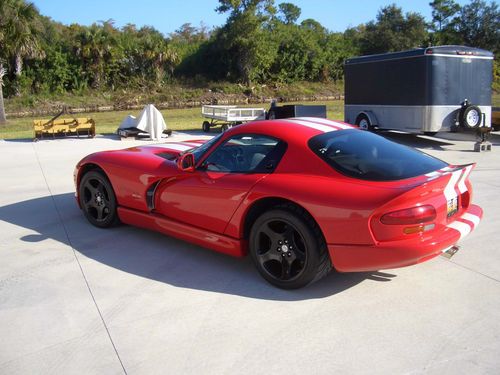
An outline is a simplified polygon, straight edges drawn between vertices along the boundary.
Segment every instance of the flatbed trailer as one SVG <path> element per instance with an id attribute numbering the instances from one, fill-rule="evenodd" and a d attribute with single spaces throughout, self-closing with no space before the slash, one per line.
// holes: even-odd
<path id="1" fill-rule="evenodd" d="M 266 110 L 263 108 L 256 108 L 238 107 L 234 105 L 202 105 L 202 116 L 210 121 L 207 120 L 203 121 L 202 128 L 203 132 L 209 132 L 211 127 L 217 126 L 221 126 L 222 131 L 224 131 L 235 125 L 238 125 L 242 123 L 259 119 L 265 119 L 266 115 Z"/>

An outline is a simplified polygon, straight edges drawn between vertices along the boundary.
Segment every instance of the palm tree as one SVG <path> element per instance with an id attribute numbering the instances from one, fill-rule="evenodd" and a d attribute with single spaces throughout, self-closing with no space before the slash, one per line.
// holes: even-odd
<path id="1" fill-rule="evenodd" d="M 160 84 L 165 75 L 165 69 L 168 69 L 169 73 L 172 74 L 175 67 L 179 61 L 179 56 L 175 50 L 169 45 L 161 33 L 150 27 L 144 27 L 138 32 L 141 36 L 141 44 L 139 53 L 142 59 L 143 73 L 144 75 L 148 71 L 154 75 L 155 83 Z"/>
<path id="2" fill-rule="evenodd" d="M 6 117 L 4 105 L 3 90 L 3 78 L 5 74 L 5 68 L 4 68 L 2 63 L 0 61 L 0 125 L 6 124 Z"/>
<path id="3" fill-rule="evenodd" d="M 0 124 L 5 124 L 6 120 L 5 116 L 4 107 L 2 85 L 4 76 L 8 73 L 8 68 L 12 73 L 15 80 L 21 75 L 23 66 L 23 60 L 30 58 L 39 58 L 44 56 L 43 50 L 39 46 L 39 24 L 37 21 L 39 14 L 33 3 L 22 0 L 0 0 L 0 107 Z M 17 94 L 18 89 L 16 85 L 14 88 Z"/>
<path id="4" fill-rule="evenodd" d="M 105 66 L 112 58 L 113 50 L 117 43 L 114 35 L 113 20 L 107 21 L 100 21 L 102 25 L 93 24 L 89 27 L 82 30 L 77 36 L 76 41 L 75 52 L 82 60 L 84 69 L 89 76 L 92 88 L 99 88 L 102 84 L 105 78 Z"/>
<path id="5" fill-rule="evenodd" d="M 6 118 L 4 105 L 3 90 L 3 78 L 6 74 L 6 70 L 4 67 L 4 62 L 2 54 L 4 47 L 6 36 L 7 16 L 7 10 L 6 1 L 0 0 L 0 15 L 3 15 L 0 19 L 0 125 L 6 124 Z"/>

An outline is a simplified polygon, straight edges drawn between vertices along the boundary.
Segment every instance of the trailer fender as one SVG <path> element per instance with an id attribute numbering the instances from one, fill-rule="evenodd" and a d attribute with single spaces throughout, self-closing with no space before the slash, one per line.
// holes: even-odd
<path id="1" fill-rule="evenodd" d="M 369 127 L 373 130 L 373 127 L 379 126 L 378 120 L 376 116 L 372 111 L 368 110 L 363 110 L 358 113 L 356 117 L 355 124 L 359 126 L 359 122 L 360 123 L 362 119 L 367 119 L 369 123 Z"/>

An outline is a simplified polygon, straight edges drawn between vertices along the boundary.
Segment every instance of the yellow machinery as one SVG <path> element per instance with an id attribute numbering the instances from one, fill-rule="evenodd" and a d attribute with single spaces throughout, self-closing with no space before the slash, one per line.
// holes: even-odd
<path id="1" fill-rule="evenodd" d="M 500 107 L 493 107 L 492 110 L 492 117 L 491 124 L 495 131 L 500 131 Z"/>
<path id="2" fill-rule="evenodd" d="M 49 120 L 44 120 L 38 119 L 33 121 L 33 128 L 34 136 L 33 141 L 37 141 L 47 136 L 51 136 L 54 138 L 57 136 L 68 136 L 75 135 L 78 137 L 81 135 L 86 135 L 89 137 L 95 137 L 95 121 L 91 118 L 59 118 L 61 115 L 66 114 L 70 115 L 65 107 L 61 112 Z"/>

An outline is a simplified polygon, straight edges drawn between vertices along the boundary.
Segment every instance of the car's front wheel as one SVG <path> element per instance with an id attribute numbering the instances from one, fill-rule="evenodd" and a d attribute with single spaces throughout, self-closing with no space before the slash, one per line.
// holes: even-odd
<path id="1" fill-rule="evenodd" d="M 96 170 L 91 170 L 82 177 L 79 187 L 79 201 L 85 216 L 90 223 L 97 227 L 104 228 L 112 226 L 118 223 L 117 206 L 116 197 L 111 184 L 103 172 Z"/>
<path id="2" fill-rule="evenodd" d="M 287 289 L 295 289 L 300 288 L 320 279 L 330 271 L 331 264 L 325 242 L 319 228 L 312 218 L 302 209 L 290 204 L 286 204 L 277 207 L 261 215 L 255 222 L 251 229 L 249 241 L 251 257 L 259 273 L 270 283 L 280 288 Z"/>

